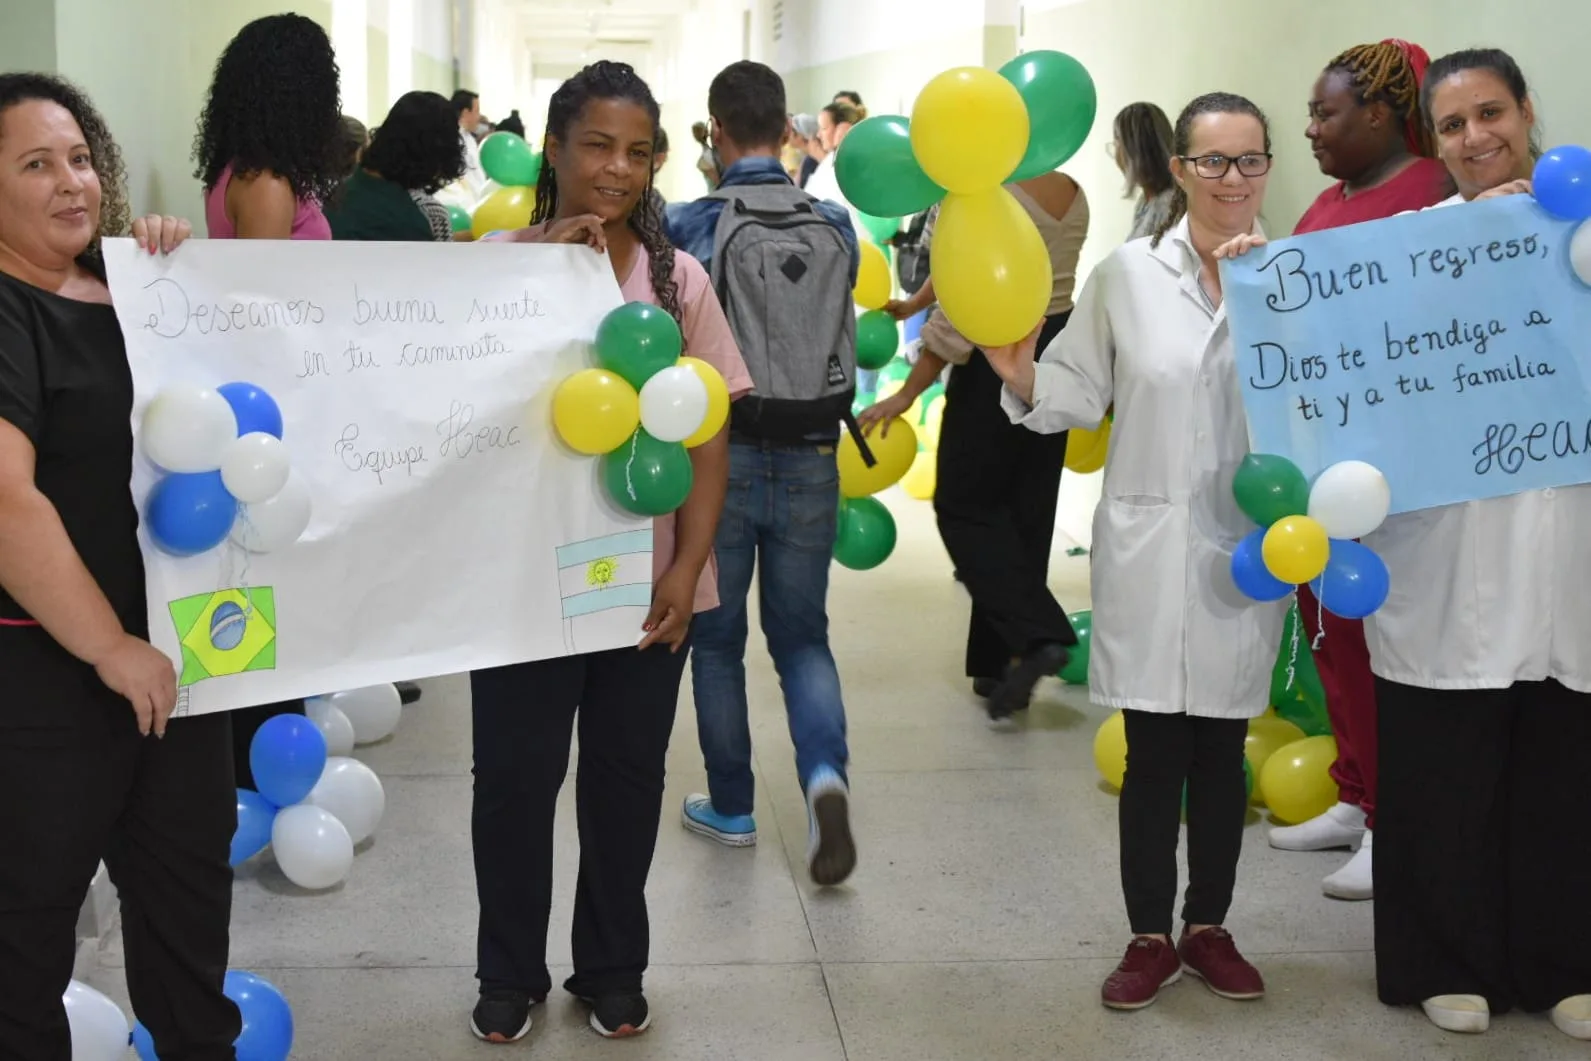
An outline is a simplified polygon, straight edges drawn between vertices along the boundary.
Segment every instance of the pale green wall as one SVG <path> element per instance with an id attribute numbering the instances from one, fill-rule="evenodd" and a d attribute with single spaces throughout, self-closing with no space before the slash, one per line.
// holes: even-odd
<path id="1" fill-rule="evenodd" d="M 983 58 L 984 34 L 976 32 L 915 43 L 908 48 L 882 50 L 804 69 L 780 72 L 786 83 L 789 106 L 793 112 L 813 113 L 831 101 L 836 91 L 849 89 L 859 92 L 872 114 L 898 113 L 903 103 L 908 110 L 917 91 L 934 75 L 953 67 L 982 64 Z M 860 2 L 881 2 L 877 0 L 856 0 Z"/>
<path id="2" fill-rule="evenodd" d="M 450 97 L 456 88 L 452 64 L 444 60 L 439 60 L 417 51 L 414 56 L 413 76 L 415 89 L 433 91 Z"/>
<path id="3" fill-rule="evenodd" d="M 374 127 L 384 120 L 386 114 L 397 95 L 389 92 L 389 41 L 387 33 L 372 26 L 367 29 L 367 84 L 368 88 L 367 105 L 369 120 L 367 124 Z"/>
<path id="4" fill-rule="evenodd" d="M 53 71 L 56 66 L 56 26 L 53 0 L 0 0 L 0 71 Z"/>

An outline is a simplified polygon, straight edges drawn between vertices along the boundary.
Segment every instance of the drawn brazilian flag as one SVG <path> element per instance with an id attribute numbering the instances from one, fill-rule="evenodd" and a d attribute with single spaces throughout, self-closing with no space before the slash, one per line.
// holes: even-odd
<path id="1" fill-rule="evenodd" d="M 207 679 L 276 668 L 276 614 L 273 588 L 256 586 L 246 589 L 228 589 L 193 596 L 169 602 L 168 609 L 176 629 L 182 651 L 183 667 L 179 685 L 188 686 Z"/>

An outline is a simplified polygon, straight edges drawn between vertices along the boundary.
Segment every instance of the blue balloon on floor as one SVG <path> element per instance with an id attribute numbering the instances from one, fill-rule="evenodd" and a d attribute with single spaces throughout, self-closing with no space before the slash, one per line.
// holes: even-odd
<path id="1" fill-rule="evenodd" d="M 208 551 L 226 540 L 236 519 L 239 504 L 226 489 L 219 471 L 187 474 L 170 474 L 158 481 L 147 498 L 145 520 L 153 542 L 165 552 L 179 556 L 194 556 Z"/>
<path id="2" fill-rule="evenodd" d="M 278 405 L 267 392 L 253 384 L 239 381 L 225 384 L 218 388 L 218 392 L 231 406 L 236 416 L 239 436 L 257 432 L 271 435 L 279 439 L 283 437 L 283 419 Z"/>
<path id="3" fill-rule="evenodd" d="M 1310 585 L 1324 609 L 1346 619 L 1362 619 L 1376 611 L 1385 601 L 1390 591 L 1390 575 L 1384 561 L 1370 548 L 1356 541 L 1332 539 L 1330 543 L 1330 553 L 1324 573 Z"/>
<path id="4" fill-rule="evenodd" d="M 255 734 L 250 749 L 250 763 L 258 793 L 276 807 L 288 807 L 304 800 L 320 779 L 327 761 L 327 745 L 323 734 L 316 725 L 303 715 L 287 714 L 268 719 Z"/>
<path id="5" fill-rule="evenodd" d="M 225 977 L 224 993 L 238 1006 L 242 1020 L 242 1030 L 235 1043 L 237 1061 L 286 1061 L 290 1054 L 294 1033 L 293 1020 L 290 1007 L 277 988 L 263 979 L 248 972 L 228 971 Z M 134 1027 L 132 1039 L 139 1061 L 158 1061 L 151 1036 L 140 1022 Z"/>
<path id="6" fill-rule="evenodd" d="M 1259 601 L 1273 601 L 1282 599 L 1294 591 L 1295 587 L 1275 578 L 1266 566 L 1263 558 L 1262 545 L 1266 529 L 1260 528 L 1253 531 L 1240 541 L 1234 550 L 1231 562 L 1231 572 L 1235 583 L 1246 596 Z"/>
<path id="7" fill-rule="evenodd" d="M 262 851 L 270 842 L 277 808 L 255 791 L 239 788 L 237 792 L 237 825 L 231 847 L 230 864 L 235 867 Z"/>

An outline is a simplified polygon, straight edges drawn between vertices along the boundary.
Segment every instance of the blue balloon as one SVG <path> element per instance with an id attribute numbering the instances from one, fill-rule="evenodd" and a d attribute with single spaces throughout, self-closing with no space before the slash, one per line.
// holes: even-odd
<path id="1" fill-rule="evenodd" d="M 234 1044 L 237 1061 L 286 1061 L 290 1053 L 294 1035 L 293 1019 L 289 1005 L 276 987 L 254 974 L 238 971 L 227 971 L 224 982 L 224 994 L 238 1007 L 242 1021 L 242 1030 Z M 140 1061 L 158 1061 L 150 1032 L 139 1022 L 133 1029 L 132 1042 Z"/>
<path id="2" fill-rule="evenodd" d="M 153 542 L 165 552 L 179 556 L 192 556 L 206 552 L 225 541 L 236 519 L 239 504 L 226 489 L 219 471 L 187 474 L 170 474 L 159 480 L 149 494 L 146 505 L 146 522 Z"/>
<path id="3" fill-rule="evenodd" d="M 1567 220 L 1580 221 L 1591 219 L 1591 150 L 1580 146 L 1570 145 L 1551 149 L 1538 160 L 1533 173 L 1532 184 L 1534 196 L 1543 208 L 1554 215 Z"/>
<path id="4" fill-rule="evenodd" d="M 1260 528 L 1253 531 L 1240 541 L 1234 550 L 1231 562 L 1231 572 L 1235 583 L 1244 594 L 1258 601 L 1273 601 L 1282 599 L 1294 591 L 1294 586 L 1281 581 L 1271 574 L 1263 559 L 1262 544 L 1267 528 Z"/>
<path id="5" fill-rule="evenodd" d="M 239 436 L 257 432 L 269 434 L 279 439 L 283 437 L 283 419 L 279 406 L 267 392 L 253 384 L 245 382 L 232 382 L 218 387 L 218 393 L 227 401 L 234 411 L 238 425 Z"/>
<path id="6" fill-rule="evenodd" d="M 259 794 L 277 807 L 291 806 L 304 800 L 319 780 L 327 762 L 327 744 L 319 728 L 304 715 L 288 714 L 269 718 L 254 735 L 250 750 L 250 764 Z"/>
<path id="7" fill-rule="evenodd" d="M 231 847 L 230 864 L 235 867 L 262 851 L 270 842 L 277 808 L 255 791 L 244 789 L 237 789 L 237 825 Z"/>
<path id="8" fill-rule="evenodd" d="M 1356 541 L 1332 539 L 1330 543 L 1330 553 L 1324 573 L 1310 585 L 1324 609 L 1346 619 L 1361 619 L 1375 612 L 1386 600 L 1390 587 L 1390 576 L 1384 561 L 1371 549 Z"/>

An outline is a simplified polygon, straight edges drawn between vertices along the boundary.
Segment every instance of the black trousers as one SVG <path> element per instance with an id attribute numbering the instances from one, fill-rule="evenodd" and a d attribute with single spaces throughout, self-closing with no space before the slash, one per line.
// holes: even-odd
<path id="1" fill-rule="evenodd" d="M 1186 784 L 1189 880 L 1181 918 L 1185 924 L 1222 925 L 1232 901 L 1247 806 L 1247 793 L 1243 760 L 1247 721 L 1126 710 L 1127 766 L 1119 803 L 1121 881 L 1133 934 L 1171 934 L 1178 878 L 1177 855 L 1183 793 Z"/>
<path id="2" fill-rule="evenodd" d="M 1011 659 L 1044 642 L 1077 643 L 1067 616 L 1048 589 L 1047 576 L 1067 434 L 1043 435 L 1011 422 L 1001 406 L 1002 381 L 977 350 L 966 364 L 953 367 L 949 376 L 940 433 L 934 506 L 941 538 L 973 602 L 967 642 L 966 673 L 973 678 L 1002 678 Z M 1038 348 L 1041 352 L 1065 325 L 1069 312 L 1047 318 Z"/>
<path id="3" fill-rule="evenodd" d="M 1591 896 L 1591 790 L 1591 695 L 1572 692 L 1555 681 L 1517 683 L 1508 689 L 1444 691 L 1411 687 L 1377 678 L 1380 786 L 1375 845 L 1375 938 L 1378 992 L 1385 1004 L 1411 1004 L 1442 993 L 1484 996 L 1495 1013 L 1514 1007 L 1540 1012 L 1573 995 L 1591 993 L 1591 920 L 1584 909 Z"/>
<path id="4" fill-rule="evenodd" d="M 250 759 L 250 751 L 253 739 L 260 728 L 271 718 L 284 714 L 305 714 L 305 701 L 298 699 L 239 709 L 230 713 L 233 717 L 233 744 L 234 770 L 237 787 L 252 790 L 255 786 Z"/>
<path id="5" fill-rule="evenodd" d="M 473 673 L 474 772 L 473 847 L 480 910 L 477 975 L 482 990 L 512 989 L 542 1000 L 552 987 L 545 952 L 552 895 L 555 804 L 568 768 L 572 732 L 578 715 L 579 733 L 576 802 L 580 855 L 572 935 L 575 975 L 566 986 L 581 996 L 640 990 L 650 951 L 645 888 L 657 838 L 665 778 L 665 758 L 689 646 L 671 654 L 666 648 L 625 649 L 540 661 Z"/>
<path id="6" fill-rule="evenodd" d="M 232 1061 L 241 1023 L 236 1006 L 222 994 L 228 959 L 232 882 L 229 853 L 236 822 L 230 719 L 225 713 L 172 720 L 163 739 L 139 736 L 132 707 L 38 628 L 0 628 L 0 667 L 8 686 L 0 703 L 0 935 L 0 1057 L 10 1061 L 70 1061 L 71 1045 L 62 996 L 72 976 L 79 912 L 102 859 L 119 893 L 128 988 L 137 1019 L 147 1026 L 164 1061 Z"/>

